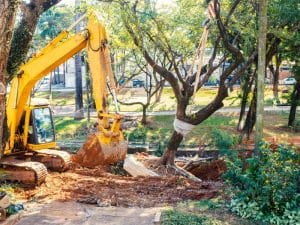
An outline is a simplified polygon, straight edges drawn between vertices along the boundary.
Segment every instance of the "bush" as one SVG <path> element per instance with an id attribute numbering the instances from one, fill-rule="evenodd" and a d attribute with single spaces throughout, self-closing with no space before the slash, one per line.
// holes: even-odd
<path id="1" fill-rule="evenodd" d="M 222 130 L 216 129 L 214 129 L 211 134 L 213 142 L 213 143 L 217 148 L 221 150 L 225 150 L 233 148 L 236 143 L 237 145 L 238 139 L 236 135 L 227 134 L 229 133 L 227 132 Z"/>
<path id="2" fill-rule="evenodd" d="M 300 158 L 296 150 L 288 146 L 280 145 L 276 151 L 272 151 L 268 144 L 261 145 L 261 160 L 257 157 L 248 158 L 244 161 L 235 155 L 227 159 L 228 170 L 223 177 L 230 186 L 232 195 L 232 199 L 230 203 L 230 209 L 241 217 L 272 224 L 300 224 L 300 170 L 299 166 Z"/>
<path id="3" fill-rule="evenodd" d="M 129 141 L 144 141 L 146 140 L 147 132 L 147 128 L 146 128 L 141 125 L 138 126 L 138 127 L 129 133 L 127 134 L 128 140 Z"/>
<path id="4" fill-rule="evenodd" d="M 208 218 L 202 216 L 198 216 L 194 214 L 188 213 L 184 213 L 179 211 L 173 210 L 166 210 L 168 211 L 164 211 L 162 215 L 162 220 L 161 224 L 164 225 L 212 225 Z"/>

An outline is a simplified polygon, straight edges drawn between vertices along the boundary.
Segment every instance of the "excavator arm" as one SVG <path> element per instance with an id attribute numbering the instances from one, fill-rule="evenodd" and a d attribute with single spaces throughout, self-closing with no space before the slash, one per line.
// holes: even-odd
<path id="1" fill-rule="evenodd" d="M 61 64 L 85 47 L 87 42 L 87 33 L 83 32 L 71 37 L 68 37 L 69 32 L 64 31 L 56 38 L 45 47 L 39 54 L 35 56 L 22 66 L 19 73 L 13 78 L 10 91 L 7 102 L 7 116 L 8 126 L 10 130 L 9 149 L 12 149 L 14 146 L 15 134 L 16 130 L 20 123 L 25 108 L 28 104 L 30 95 L 32 89 L 39 80 L 48 74 Z"/>

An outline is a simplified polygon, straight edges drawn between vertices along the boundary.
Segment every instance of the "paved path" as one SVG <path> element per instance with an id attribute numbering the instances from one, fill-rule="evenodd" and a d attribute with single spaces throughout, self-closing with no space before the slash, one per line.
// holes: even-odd
<path id="1" fill-rule="evenodd" d="M 156 213 L 161 211 L 163 208 L 133 208 L 111 207 L 98 207 L 94 205 L 89 205 L 72 202 L 61 202 L 56 201 L 46 204 L 30 204 L 26 207 L 27 209 L 15 224 L 18 225 L 31 225 L 35 224 L 42 225 L 108 225 L 153 225 L 153 223 Z"/>
<path id="2" fill-rule="evenodd" d="M 75 108 L 75 106 L 53 106 L 52 108 L 54 112 L 54 116 L 74 116 Z M 265 112 L 287 112 L 290 110 L 290 106 L 265 106 L 264 109 Z M 216 112 L 225 113 L 236 113 L 240 112 L 240 108 L 238 107 L 225 107 L 220 109 Z M 160 111 L 158 112 L 147 112 L 147 115 L 175 115 L 175 111 Z M 141 116 L 143 112 L 120 112 L 121 114 L 131 116 Z M 91 116 L 95 117 L 97 113 L 93 112 L 92 111 Z"/>

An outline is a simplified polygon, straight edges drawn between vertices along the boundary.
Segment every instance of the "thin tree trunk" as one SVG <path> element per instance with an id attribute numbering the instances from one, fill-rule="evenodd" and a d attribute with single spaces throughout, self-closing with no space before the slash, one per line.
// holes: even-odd
<path id="1" fill-rule="evenodd" d="M 147 109 L 149 105 L 150 104 L 143 104 L 142 107 L 142 118 L 141 123 L 144 125 L 148 124 L 147 123 Z"/>
<path id="2" fill-rule="evenodd" d="M 245 124 L 242 131 L 242 138 L 240 139 L 243 139 L 243 136 L 246 134 L 248 140 L 250 138 L 250 134 L 252 133 L 256 120 L 255 118 L 256 118 L 257 99 L 257 92 L 256 88 L 255 88 L 249 109 L 247 115 L 245 122 Z"/>
<path id="3" fill-rule="evenodd" d="M 85 71 L 86 77 L 85 75 L 86 83 L 86 88 L 87 104 L 87 115 L 88 127 L 90 123 L 90 110 L 92 102 L 91 100 L 92 100 L 90 93 L 92 93 L 90 86 L 90 73 L 89 66 L 86 59 L 85 58 L 84 64 L 85 62 Z"/>
<path id="4" fill-rule="evenodd" d="M 161 82 L 161 86 L 160 90 L 156 93 L 155 99 L 155 103 L 159 103 L 160 102 L 163 91 L 164 90 L 165 80 L 161 81 L 159 82 Z"/>
<path id="5" fill-rule="evenodd" d="M 279 98 L 278 93 L 279 77 L 279 71 L 281 62 L 281 58 L 280 55 L 276 54 L 275 59 L 276 60 L 275 63 L 275 70 L 273 76 L 273 93 L 274 99 L 278 99 Z"/>
<path id="6" fill-rule="evenodd" d="M 237 129 L 239 131 L 241 131 L 243 127 L 243 126 L 242 122 L 246 111 L 247 101 L 248 103 L 248 97 L 251 90 L 254 79 L 254 77 L 256 74 L 256 69 L 251 76 L 250 71 L 246 76 L 242 86 L 243 92 L 241 103 L 241 107 L 238 124 Z"/>
<path id="7" fill-rule="evenodd" d="M 300 78 L 295 85 L 294 90 L 292 96 L 291 106 L 289 115 L 288 126 L 293 127 L 295 126 L 295 120 L 297 108 L 298 104 L 299 106 L 300 100 Z"/>
<path id="8" fill-rule="evenodd" d="M 82 67 L 81 57 L 80 53 L 79 53 L 75 55 L 75 99 L 75 110 L 74 119 L 79 120 L 84 118 L 83 104 L 82 89 L 82 72 L 81 65 Z M 80 5 L 80 0 L 76 0 L 75 3 L 75 7 L 79 7 Z M 78 23 L 75 28 L 76 32 L 79 32 L 80 30 L 80 26 Z M 80 13 L 77 13 L 75 17 L 75 21 L 80 17 Z"/>

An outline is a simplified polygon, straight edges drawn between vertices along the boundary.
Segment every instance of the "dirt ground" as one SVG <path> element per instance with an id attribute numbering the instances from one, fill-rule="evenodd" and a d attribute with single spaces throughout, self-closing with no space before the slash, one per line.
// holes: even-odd
<path id="1" fill-rule="evenodd" d="M 97 207 L 90 205 L 78 203 L 72 201 L 66 202 L 54 201 L 50 203 L 44 204 L 31 203 L 26 205 L 26 210 L 17 218 L 8 218 L 6 225 L 10 224 L 21 225 L 31 225 L 35 224 L 42 225 L 62 225 L 60 224 L 69 225 L 92 225 L 96 224 L 101 225 L 149 225 L 153 223 L 157 213 L 162 211 L 163 208 L 154 207 L 156 208 L 123 207 Z M 8 220 L 12 221 L 16 221 L 16 223 L 9 223 Z"/>
<path id="2" fill-rule="evenodd" d="M 55 200 L 60 201 L 66 201 L 73 200 L 88 203 L 96 203 L 97 199 L 102 204 L 110 206 L 117 206 L 130 207 L 134 206 L 143 207 L 163 206 L 185 200 L 191 199 L 195 200 L 211 198 L 217 195 L 222 186 L 222 182 L 209 182 L 211 181 L 196 182 L 186 178 L 178 176 L 148 177 L 134 177 L 115 175 L 108 172 L 108 170 L 100 167 L 93 169 L 78 167 L 62 173 L 54 172 L 50 172 L 46 178 L 46 182 L 39 186 L 32 189 L 26 188 L 16 188 L 15 191 L 16 198 L 25 201 L 35 200 L 42 203 L 50 202 Z"/>

